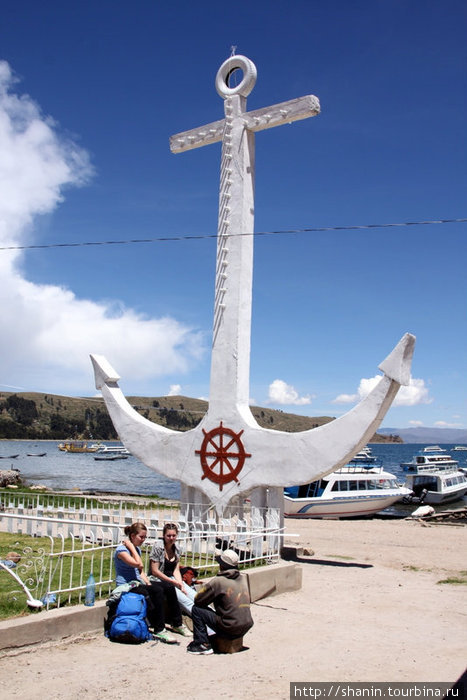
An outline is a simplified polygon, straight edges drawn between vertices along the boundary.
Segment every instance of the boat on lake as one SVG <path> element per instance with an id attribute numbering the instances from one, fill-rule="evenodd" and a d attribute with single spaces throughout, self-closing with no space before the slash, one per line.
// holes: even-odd
<path id="1" fill-rule="evenodd" d="M 58 449 L 65 452 L 70 453 L 91 453 L 96 452 L 100 449 L 101 445 L 100 444 L 90 443 L 83 441 L 68 440 L 63 442 L 58 445 Z"/>
<path id="2" fill-rule="evenodd" d="M 458 445 L 453 447 L 453 451 L 467 451 L 467 446 L 462 445 Z"/>
<path id="3" fill-rule="evenodd" d="M 339 518 L 358 517 L 375 514 L 387 508 L 411 493 L 407 488 L 399 485 L 395 476 L 383 469 L 381 461 L 367 453 L 368 462 L 353 459 L 347 465 L 316 481 L 303 485 L 284 488 L 284 517 L 311 518 Z"/>
<path id="4" fill-rule="evenodd" d="M 422 470 L 438 468 L 444 471 L 449 470 L 457 470 L 459 466 L 458 461 L 453 458 L 444 450 L 439 450 L 429 451 L 425 448 L 415 454 L 410 462 L 402 462 L 400 466 L 404 472 L 411 473 L 417 473 Z"/>
<path id="5" fill-rule="evenodd" d="M 348 466 L 359 466 L 357 465 L 368 467 L 382 467 L 382 460 L 374 456 L 370 447 L 366 446 L 353 457 L 348 464 Z"/>
<path id="6" fill-rule="evenodd" d="M 122 445 L 99 445 L 97 452 L 101 455 L 130 455 L 129 450 Z"/>
<path id="7" fill-rule="evenodd" d="M 438 445 L 427 445 L 422 449 L 422 453 L 443 453 L 446 451 Z"/>
<path id="8" fill-rule="evenodd" d="M 401 463 L 402 470 L 407 473 L 405 486 L 413 493 L 405 498 L 405 502 L 417 502 L 438 505 L 462 499 L 467 492 L 467 476 L 463 470 L 459 468 L 459 463 L 443 450 L 430 452 L 425 449 L 415 454 L 411 462 Z"/>

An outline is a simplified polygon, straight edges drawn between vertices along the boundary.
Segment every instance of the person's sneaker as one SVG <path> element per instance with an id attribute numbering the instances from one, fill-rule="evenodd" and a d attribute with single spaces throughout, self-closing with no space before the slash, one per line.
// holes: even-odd
<path id="1" fill-rule="evenodd" d="M 193 640 L 187 647 L 187 652 L 193 654 L 200 655 L 204 655 L 213 654 L 213 650 L 211 646 L 203 643 L 195 643 Z"/>
<path id="2" fill-rule="evenodd" d="M 178 634 L 185 637 L 191 637 L 192 633 L 185 624 L 183 624 L 177 627 L 173 626 L 170 628 L 173 633 Z"/>
<path id="3" fill-rule="evenodd" d="M 161 630 L 161 631 L 154 634 L 154 638 L 165 643 L 170 644 L 176 644 L 178 643 L 175 637 L 174 637 L 165 630 Z"/>

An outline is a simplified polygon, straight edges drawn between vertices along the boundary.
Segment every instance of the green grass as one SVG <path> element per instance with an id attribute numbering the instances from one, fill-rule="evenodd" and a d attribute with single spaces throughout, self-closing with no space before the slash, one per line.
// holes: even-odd
<path id="1" fill-rule="evenodd" d="M 97 555 L 90 552 L 66 552 L 59 556 L 51 556 L 51 540 L 47 537 L 32 537 L 27 535 L 7 533 L 0 533 L 0 558 L 4 559 L 8 552 L 14 551 L 21 555 L 21 560 L 13 570 L 27 586 L 34 598 L 41 598 L 46 592 L 56 590 L 60 585 L 60 578 L 62 588 L 74 589 L 80 587 L 80 580 L 85 583 L 94 564 L 94 571 L 101 570 L 101 551 Z M 34 613 L 27 605 L 27 597 L 21 586 L 12 576 L 2 569 L 0 573 L 0 619 L 4 619 Z M 73 590 L 60 595 L 60 606 L 77 604 L 84 601 L 84 589 Z M 102 552 L 102 569 L 104 576 L 109 576 L 113 550 L 105 548 Z M 106 596 L 109 586 L 102 585 L 102 593 Z"/>
<path id="2" fill-rule="evenodd" d="M 467 577 L 464 573 L 464 576 L 451 576 L 445 579 L 441 580 L 437 582 L 438 585 L 442 585 L 446 584 L 453 585 L 467 585 Z"/>

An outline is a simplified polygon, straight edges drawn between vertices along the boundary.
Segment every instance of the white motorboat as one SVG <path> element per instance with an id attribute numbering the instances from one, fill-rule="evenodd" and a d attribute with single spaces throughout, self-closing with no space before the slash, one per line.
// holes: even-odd
<path id="1" fill-rule="evenodd" d="M 431 452 L 424 448 L 423 450 L 415 454 L 411 462 L 405 462 L 400 465 L 404 472 L 411 473 L 417 473 L 421 470 L 429 469 L 432 471 L 434 467 L 443 470 L 457 470 L 459 465 L 458 461 L 453 458 L 444 450 L 436 450 Z"/>
<path id="2" fill-rule="evenodd" d="M 407 488 L 399 485 L 395 476 L 383 470 L 380 462 L 373 457 L 374 462 L 367 465 L 353 461 L 323 478 L 305 485 L 288 487 L 284 491 L 284 517 L 311 518 L 333 518 L 365 516 L 380 512 L 411 493 Z"/>
<path id="3" fill-rule="evenodd" d="M 467 451 L 467 446 L 463 445 L 460 445 L 453 447 L 453 451 Z"/>
<path id="4" fill-rule="evenodd" d="M 130 454 L 129 450 L 122 445 L 103 445 L 101 444 L 96 451 L 99 455 L 128 455 Z"/>
<path id="5" fill-rule="evenodd" d="M 406 502 L 420 502 L 437 505 L 462 499 L 467 492 L 467 476 L 463 470 L 459 468 L 459 463 L 443 450 L 439 451 L 427 452 L 426 449 L 416 454 L 411 462 L 401 464 L 402 468 L 407 474 L 405 485 L 413 494 L 405 498 Z"/>
<path id="6" fill-rule="evenodd" d="M 348 466 L 364 466 L 368 468 L 371 467 L 382 467 L 382 460 L 374 456 L 370 447 L 368 445 L 365 447 L 354 456 L 348 464 Z"/>
<path id="7" fill-rule="evenodd" d="M 429 446 L 425 446 L 422 450 L 423 453 L 443 453 L 446 451 L 438 445 L 427 445 Z"/>

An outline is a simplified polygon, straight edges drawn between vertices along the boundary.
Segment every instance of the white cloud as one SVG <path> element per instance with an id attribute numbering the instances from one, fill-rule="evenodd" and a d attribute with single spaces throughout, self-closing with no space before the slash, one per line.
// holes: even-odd
<path id="1" fill-rule="evenodd" d="M 357 394 L 340 394 L 334 399 L 333 399 L 331 403 L 342 404 L 356 403 L 359 399 L 359 395 Z"/>
<path id="2" fill-rule="evenodd" d="M 148 318 L 114 302 L 99 302 L 77 298 L 71 290 L 61 286 L 33 283 L 25 279 L 21 266 L 25 253 L 19 250 L 0 251 L 0 317 L 3 341 L 0 345 L 0 362 L 4 381 L 14 384 L 29 384 L 29 388 L 39 390 L 87 390 L 93 381 L 89 356 L 91 352 L 105 355 L 126 380 L 142 380 L 172 372 L 184 372 L 204 354 L 201 335 L 171 318 Z M 93 170 L 87 152 L 62 135 L 58 125 L 50 118 L 43 115 L 38 106 L 28 95 L 18 95 L 12 90 L 16 81 L 8 64 L 0 60 L 0 247 L 27 245 L 31 243 L 34 223 L 38 216 L 52 213 L 63 199 L 63 189 L 72 186 L 82 186 L 93 176 Z"/>
<path id="3" fill-rule="evenodd" d="M 293 386 L 287 384 L 283 380 L 277 379 L 269 385 L 269 398 L 267 403 L 270 403 L 284 405 L 302 405 L 311 404 L 311 398 L 309 395 L 300 397 L 298 393 Z"/>
<path id="4" fill-rule="evenodd" d="M 177 396 L 181 395 L 181 390 L 182 388 L 180 384 L 171 384 L 169 390 L 169 394 L 168 392 L 167 396 Z"/>
<path id="5" fill-rule="evenodd" d="M 414 427 L 420 427 L 424 425 L 423 422 L 424 421 L 416 420 L 410 420 L 408 421 L 409 425 L 410 425 Z"/>
<path id="6" fill-rule="evenodd" d="M 411 377 L 409 385 L 401 387 L 392 405 L 395 407 L 400 406 L 413 406 L 421 404 L 430 404 L 433 400 L 429 395 L 429 391 L 423 379 L 417 379 Z M 378 375 L 371 378 L 362 378 L 356 394 L 341 394 L 334 399 L 332 403 L 354 403 L 363 399 L 371 392 L 381 379 L 382 376 Z"/>
<path id="7" fill-rule="evenodd" d="M 464 426 L 460 423 L 449 423 L 445 421 L 439 420 L 441 421 L 436 421 L 434 424 L 435 427 L 442 428 L 463 428 Z"/>

